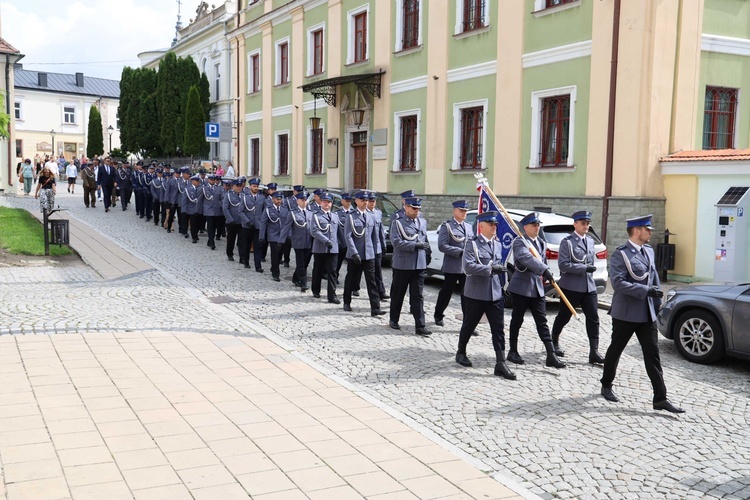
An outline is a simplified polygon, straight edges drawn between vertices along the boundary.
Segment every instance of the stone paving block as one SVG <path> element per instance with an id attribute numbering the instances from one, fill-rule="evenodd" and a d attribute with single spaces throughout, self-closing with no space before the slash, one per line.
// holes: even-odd
<path id="1" fill-rule="evenodd" d="M 86 465 L 110 462 L 112 459 L 112 453 L 105 445 L 63 450 L 58 450 L 59 459 L 63 467 L 69 467 L 81 465 Z"/>
<path id="2" fill-rule="evenodd" d="M 34 480 L 8 484 L 7 487 L 7 495 L 9 500 L 20 499 L 49 500 L 53 500 L 71 498 L 71 496 L 64 478 L 60 477 Z"/>
<path id="3" fill-rule="evenodd" d="M 421 462 L 411 457 L 393 460 L 378 462 L 377 465 L 395 479 L 401 481 L 405 484 L 404 480 L 421 477 L 435 475 L 435 472 L 426 466 Z"/>
<path id="4" fill-rule="evenodd" d="M 166 453 L 167 458 L 174 468 L 179 471 L 179 470 L 197 467 L 220 464 L 220 460 L 216 456 L 208 447 L 189 450 L 172 452 Z"/>
<path id="5" fill-rule="evenodd" d="M 220 458 L 237 455 L 242 455 L 251 453 L 255 453 L 260 451 L 250 439 L 245 437 L 235 438 L 211 441 L 207 442 L 210 449 Z"/>
<path id="6" fill-rule="evenodd" d="M 161 451 L 157 449 L 148 449 L 146 450 L 141 450 L 113 453 L 116 462 L 121 471 L 164 465 L 168 465 L 167 459 Z"/>
<path id="7" fill-rule="evenodd" d="M 235 484 L 215 486 L 193 490 L 191 493 L 195 500 L 214 500 L 218 499 L 227 500 L 247 500 L 248 494 L 240 484 Z"/>
<path id="8" fill-rule="evenodd" d="M 366 497 L 368 497 L 380 494 L 400 491 L 406 488 L 384 472 L 379 471 L 349 476 L 345 479 L 357 492 Z"/>
<path id="9" fill-rule="evenodd" d="M 277 469 L 257 473 L 253 473 L 237 476 L 237 479 L 245 490 L 253 497 L 258 495 L 295 489 L 295 485 L 284 473 Z"/>
<path id="10" fill-rule="evenodd" d="M 52 443 L 41 443 L 35 444 L 4 447 L 0 450 L 0 457 L 4 465 L 17 463 L 52 459 L 56 459 L 57 457 Z"/>
<path id="11" fill-rule="evenodd" d="M 147 489 L 161 486 L 165 486 L 177 484 L 181 484 L 181 481 L 174 469 L 166 464 L 161 466 L 155 466 L 123 471 L 124 478 L 131 490 Z"/>
<path id="12" fill-rule="evenodd" d="M 70 487 L 73 487 L 121 481 L 123 479 L 118 468 L 114 462 L 107 462 L 105 463 L 68 467 L 64 467 L 65 477 Z"/>
<path id="13" fill-rule="evenodd" d="M 307 449 L 281 453 L 271 453 L 267 456 L 277 465 L 279 469 L 286 473 L 293 471 L 318 467 L 324 465 L 322 460 Z"/>
<path id="14" fill-rule="evenodd" d="M 178 474 L 186 486 L 191 490 L 227 484 L 232 484 L 236 482 L 232 474 L 222 465 L 214 465 L 210 466 L 206 466 L 186 469 L 178 471 Z"/>
<path id="15" fill-rule="evenodd" d="M 345 486 L 307 492 L 307 496 L 312 500 L 360 500 L 365 498 L 358 493 L 349 485 Z"/>
<path id="16" fill-rule="evenodd" d="M 52 420 L 54 419 L 46 419 L 47 430 L 53 437 L 57 435 L 63 435 L 73 433 L 97 431 L 97 427 L 91 419 L 88 416 L 84 418 L 64 419 Z"/>
<path id="17" fill-rule="evenodd" d="M 3 468 L 5 485 L 22 482 L 59 477 L 63 476 L 62 468 L 56 457 L 51 459 L 5 464 Z"/>
<path id="18" fill-rule="evenodd" d="M 77 432 L 62 434 L 52 435 L 52 441 L 58 451 L 79 448 L 85 448 L 98 446 L 102 446 L 105 444 L 100 434 L 95 430 L 90 431 Z"/>
<path id="19" fill-rule="evenodd" d="M 5 432 L 0 432 L 0 447 L 9 446 L 15 446 L 28 444 L 45 443 L 51 441 L 45 429 L 24 429 L 26 430 L 21 430 Z"/>
<path id="20" fill-rule="evenodd" d="M 238 476 L 245 474 L 277 469 L 276 465 L 268 456 L 263 453 L 252 453 L 244 455 L 237 455 L 221 458 L 222 462 L 233 475 Z"/>
<path id="21" fill-rule="evenodd" d="M 176 485 L 163 486 L 139 490 L 132 492 L 136 500 L 192 500 L 193 497 L 185 486 L 181 484 L 174 484 Z"/>
<path id="22" fill-rule="evenodd" d="M 109 500 L 132 499 L 132 495 L 127 485 L 124 481 L 116 481 L 118 482 L 103 483 L 84 486 L 72 487 L 71 490 L 73 498 L 83 500 L 100 500 L 105 497 Z"/>

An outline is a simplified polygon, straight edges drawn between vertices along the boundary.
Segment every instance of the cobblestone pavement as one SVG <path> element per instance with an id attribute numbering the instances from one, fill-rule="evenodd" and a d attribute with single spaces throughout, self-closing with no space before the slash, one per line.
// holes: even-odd
<path id="1" fill-rule="evenodd" d="M 715 366 L 700 366 L 683 361 L 666 338 L 659 341 L 670 400 L 684 407 L 688 413 L 678 417 L 651 410 L 651 390 L 637 342 L 633 341 L 623 355 L 614 388 L 623 402 L 611 405 L 598 396 L 601 369 L 586 364 L 587 344 L 583 323 L 571 322 L 562 336 L 568 368 L 560 371 L 543 367 L 544 352 L 528 315 L 519 347 L 528 364 L 513 368 L 519 378 L 515 383 L 492 376 L 493 358 L 487 325 L 481 325 L 468 350 L 475 368 L 463 369 L 453 361 L 460 322 L 456 317 L 458 300 L 453 301 L 445 326 L 428 339 L 413 335 L 407 304 L 402 314 L 400 332 L 388 329 L 386 320 L 370 318 L 366 294 L 353 302 L 353 314 L 297 291 L 290 283 L 290 269 L 282 269 L 282 284 L 272 282 L 269 273 L 258 274 L 225 259 L 222 242 L 215 253 L 207 249 L 203 240 L 197 245 L 136 218 L 132 212 L 91 210 L 64 194 L 59 197 L 60 204 L 122 246 L 147 260 L 156 271 L 109 282 L 95 279 L 50 284 L 43 294 L 56 298 L 53 317 L 41 318 L 33 302 L 41 288 L 21 283 L 2 287 L 2 318 L 11 313 L 19 315 L 1 324 L 3 331 L 82 331 L 89 329 L 185 329 L 222 332 L 243 331 L 241 318 L 261 325 L 257 329 L 297 350 L 299 354 L 353 383 L 467 453 L 483 461 L 500 476 L 512 479 L 544 498 L 750 498 L 750 432 L 747 427 L 750 373 L 747 363 L 729 360 Z M 425 292 L 426 316 L 431 319 L 439 282 L 431 281 Z M 71 311 L 59 306 L 67 299 L 83 296 L 90 307 Z M 602 352 L 608 347 L 609 317 L 601 314 Z M 0 203 L 37 208 L 33 201 L 6 197 Z M 192 314 L 174 314 L 174 304 L 197 311 Z M 551 323 L 558 304 L 549 303 L 548 317 Z"/>

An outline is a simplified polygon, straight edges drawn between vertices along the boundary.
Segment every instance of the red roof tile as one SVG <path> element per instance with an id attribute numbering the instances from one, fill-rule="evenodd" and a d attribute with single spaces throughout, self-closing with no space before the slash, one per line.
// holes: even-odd
<path id="1" fill-rule="evenodd" d="M 660 158 L 660 162 L 677 162 L 700 161 L 729 161 L 750 160 L 750 149 L 721 149 L 719 150 L 709 150 L 683 151 L 677 152 Z"/>
<path id="2" fill-rule="evenodd" d="M 6 41 L 1 37 L 0 38 L 0 53 L 7 54 L 20 54 L 20 51 L 14 47 Z"/>

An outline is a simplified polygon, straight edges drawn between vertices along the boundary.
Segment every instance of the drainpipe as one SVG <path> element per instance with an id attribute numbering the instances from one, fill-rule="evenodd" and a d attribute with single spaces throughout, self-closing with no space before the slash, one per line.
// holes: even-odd
<path id="1" fill-rule="evenodd" d="M 14 115 L 11 114 L 10 101 L 10 55 L 6 54 L 5 78 L 6 98 L 6 112 L 9 116 L 10 120 L 14 120 Z M 11 153 L 12 149 L 12 122 L 9 120 L 8 129 L 8 149 L 7 172 L 7 178 L 9 187 L 13 187 L 13 179 Z"/>
<path id="2" fill-rule="evenodd" d="M 615 0 L 614 6 L 610 80 L 607 134 L 607 144 L 605 170 L 605 189 L 603 202 L 602 219 L 602 227 L 601 238 L 606 245 L 607 242 L 607 232 L 609 208 L 609 199 L 612 195 L 612 185 L 614 153 L 615 118 L 617 85 L 619 40 L 620 22 L 621 0 Z"/>

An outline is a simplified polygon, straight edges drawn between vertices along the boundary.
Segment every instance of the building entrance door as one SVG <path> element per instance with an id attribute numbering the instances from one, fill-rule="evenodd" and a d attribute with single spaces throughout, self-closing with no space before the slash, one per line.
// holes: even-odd
<path id="1" fill-rule="evenodd" d="M 352 136 L 353 162 L 353 188 L 357 190 L 362 190 L 367 189 L 367 172 L 368 168 L 367 157 L 367 132 L 354 132 Z"/>

